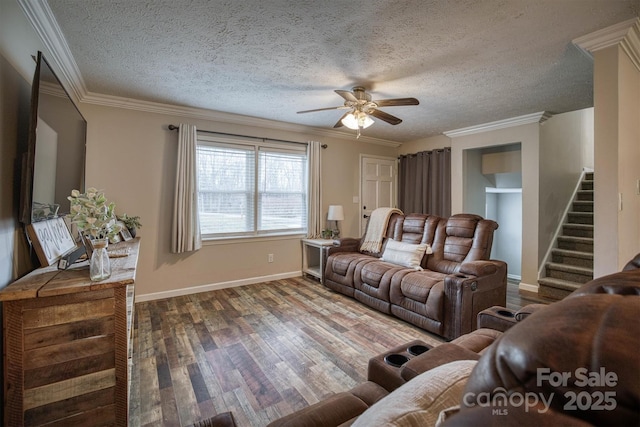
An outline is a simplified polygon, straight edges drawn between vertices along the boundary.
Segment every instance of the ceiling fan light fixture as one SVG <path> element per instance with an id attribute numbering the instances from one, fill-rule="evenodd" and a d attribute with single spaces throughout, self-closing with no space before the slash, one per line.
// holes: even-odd
<path id="1" fill-rule="evenodd" d="M 392 125 L 397 125 L 403 122 L 401 119 L 378 109 L 381 107 L 406 106 L 415 105 L 419 105 L 419 101 L 414 98 L 401 98 L 387 99 L 372 101 L 371 95 L 367 93 L 363 86 L 354 86 L 351 91 L 337 89 L 333 91 L 344 99 L 344 104 L 340 106 L 299 111 L 298 114 L 330 110 L 349 110 L 338 121 L 333 127 L 335 129 L 343 126 L 356 131 L 358 139 L 362 130 L 371 126 L 374 122 L 370 115 L 382 121 Z"/>
<path id="2" fill-rule="evenodd" d="M 341 121 L 343 125 L 350 129 L 355 130 L 364 129 L 370 126 L 374 123 L 374 120 L 370 118 L 367 114 L 361 111 L 355 111 L 346 115 Z"/>

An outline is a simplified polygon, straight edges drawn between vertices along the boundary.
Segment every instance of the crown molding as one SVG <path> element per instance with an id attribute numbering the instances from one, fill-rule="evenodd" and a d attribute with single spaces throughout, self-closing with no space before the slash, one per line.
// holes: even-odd
<path id="1" fill-rule="evenodd" d="M 593 52 L 613 46 L 618 44 L 629 57 L 636 68 L 640 71 L 640 18 L 636 17 L 586 35 L 575 39 L 571 42 L 590 58 L 593 59 Z"/>
<path id="2" fill-rule="evenodd" d="M 61 30 L 46 0 L 18 0 L 19 4 L 38 35 L 49 52 L 48 61 L 54 65 L 56 69 L 60 71 L 59 75 L 61 82 L 76 102 L 92 104 L 148 112 L 178 116 L 196 119 L 201 119 L 294 132 L 349 141 L 355 140 L 344 132 L 258 118 L 197 108 L 193 108 L 93 93 L 88 91 L 78 67 Z M 366 136 L 362 136 L 356 141 L 360 142 L 387 146 L 396 148 L 400 146 L 400 142 Z"/>
<path id="3" fill-rule="evenodd" d="M 47 57 L 49 62 L 53 64 L 59 72 L 59 77 L 63 85 L 75 100 L 80 102 L 87 92 L 86 87 L 79 70 L 67 43 L 48 4 L 45 0 L 17 0 L 28 20 L 32 25 L 48 51 Z"/>
<path id="4" fill-rule="evenodd" d="M 550 118 L 552 114 L 545 112 L 539 112 L 502 120 L 487 123 L 443 132 L 445 136 L 452 138 L 474 134 L 502 129 L 528 124 L 537 123 L 541 123 Z"/>
<path id="5" fill-rule="evenodd" d="M 343 132 L 265 119 L 218 111 L 153 102 L 89 92 L 82 100 L 82 103 L 161 114 L 184 117 L 194 119 L 199 119 L 246 126 L 258 127 L 275 130 L 293 132 L 344 140 L 351 142 L 355 140 L 355 134 L 351 137 Z M 392 147 L 396 148 L 400 146 L 400 142 L 366 136 L 362 136 L 356 141 L 367 143 Z"/>

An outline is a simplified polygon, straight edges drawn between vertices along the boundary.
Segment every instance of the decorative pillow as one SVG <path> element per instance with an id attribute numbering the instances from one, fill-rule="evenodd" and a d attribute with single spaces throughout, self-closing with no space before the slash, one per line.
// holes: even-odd
<path id="1" fill-rule="evenodd" d="M 448 420 L 459 412 L 460 412 L 460 405 L 455 405 L 455 406 L 448 408 L 444 409 L 440 412 L 437 420 L 434 426 L 435 427 L 440 427 Z"/>
<path id="2" fill-rule="evenodd" d="M 385 247 L 381 260 L 400 265 L 416 269 L 417 270 L 422 270 L 420 263 L 425 253 L 429 254 L 433 253 L 431 247 L 427 244 L 413 244 L 396 241 L 392 239 L 389 239 Z"/>
<path id="3" fill-rule="evenodd" d="M 421 426 L 433 426 L 440 416 L 440 412 L 460 403 L 467 380 L 476 364 L 476 360 L 462 360 L 448 363 L 425 372 L 408 382 L 377 402 L 368 409 L 353 423 L 351 427 L 392 426 L 398 427 Z"/>

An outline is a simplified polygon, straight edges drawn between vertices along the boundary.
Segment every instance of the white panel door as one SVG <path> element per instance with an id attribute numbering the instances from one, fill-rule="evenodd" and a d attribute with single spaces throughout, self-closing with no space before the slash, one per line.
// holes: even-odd
<path id="1" fill-rule="evenodd" d="M 365 231 L 367 223 L 367 219 L 373 210 L 380 207 L 396 207 L 397 160 L 393 158 L 364 157 L 361 158 L 361 214 L 360 218 L 361 236 Z"/>

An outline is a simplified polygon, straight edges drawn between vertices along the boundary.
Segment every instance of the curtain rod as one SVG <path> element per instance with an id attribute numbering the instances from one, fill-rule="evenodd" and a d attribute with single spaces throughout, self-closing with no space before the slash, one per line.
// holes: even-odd
<path id="1" fill-rule="evenodd" d="M 197 132 L 222 135 L 226 136 L 230 136 L 255 139 L 263 141 L 269 141 L 291 143 L 307 145 L 309 143 L 294 141 L 284 140 L 278 139 L 266 138 L 251 136 L 237 134 L 220 132 L 214 131 L 203 130 L 197 129 Z M 172 124 L 168 125 L 168 130 L 179 130 L 179 127 Z M 327 148 L 326 143 L 321 146 L 323 148 Z"/>
<path id="2" fill-rule="evenodd" d="M 414 157 L 420 154 L 430 153 L 435 152 L 443 152 L 449 150 L 450 152 L 451 148 L 452 147 L 442 147 L 444 148 L 440 148 L 431 150 L 427 150 L 415 153 L 411 153 L 400 155 L 396 158 L 398 159 L 402 159 L 404 157 Z"/>

